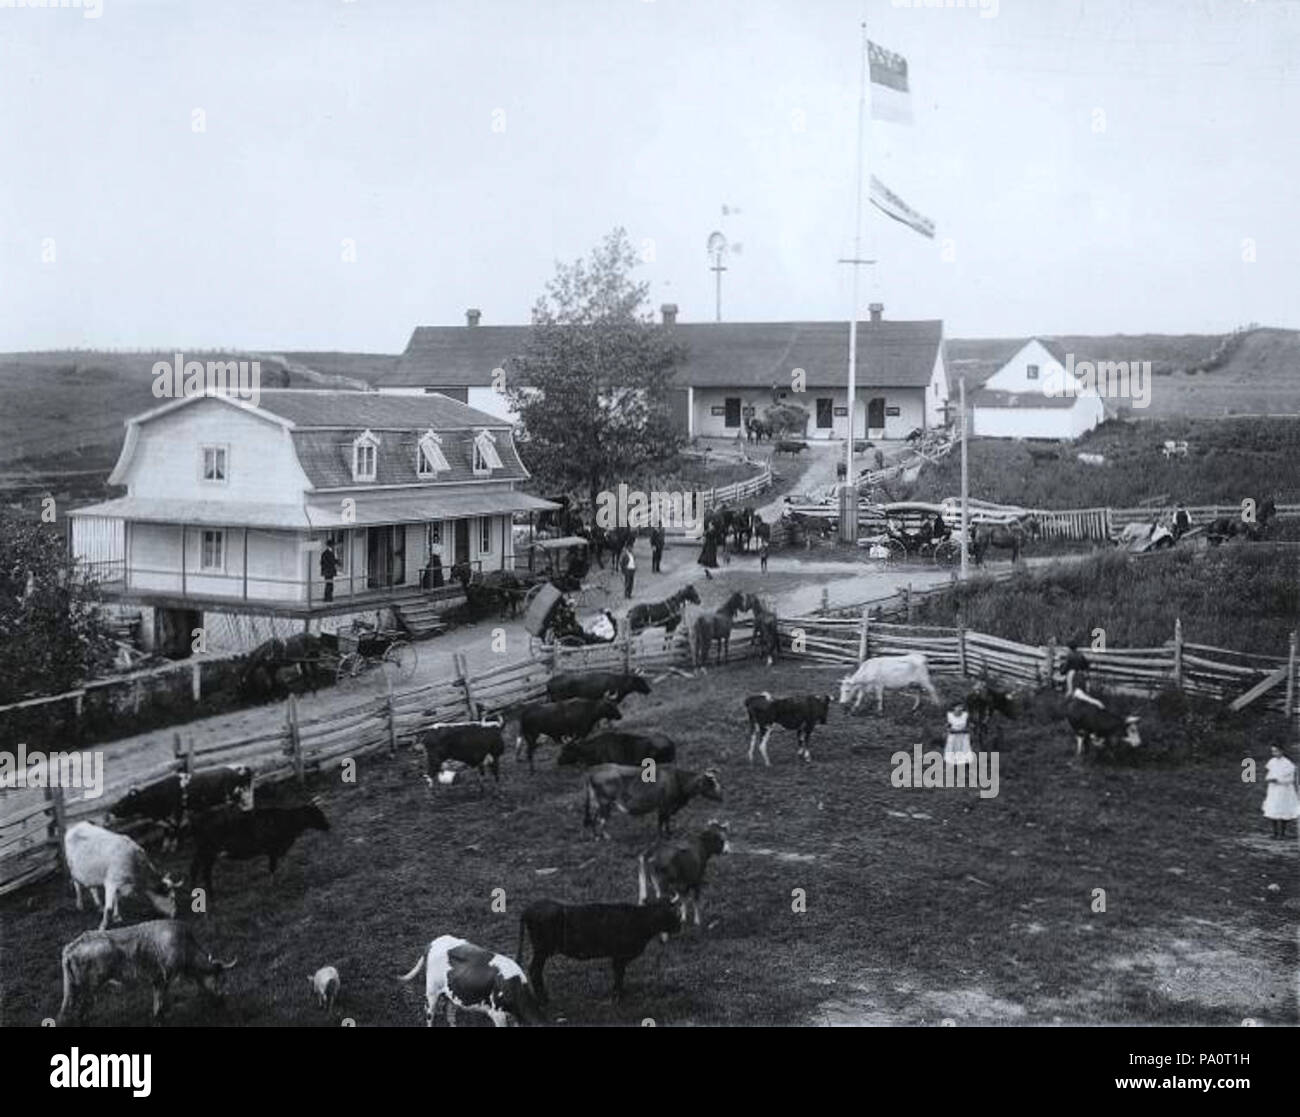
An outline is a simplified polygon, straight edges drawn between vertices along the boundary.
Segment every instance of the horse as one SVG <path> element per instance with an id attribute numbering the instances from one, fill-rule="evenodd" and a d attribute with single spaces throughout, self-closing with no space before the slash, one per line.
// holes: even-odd
<path id="1" fill-rule="evenodd" d="M 1257 507 L 1255 523 L 1248 523 L 1239 517 L 1219 517 L 1210 524 L 1206 532 L 1210 542 L 1216 545 L 1229 538 L 1240 537 L 1253 542 L 1262 539 L 1267 531 L 1269 523 L 1276 514 L 1276 507 L 1273 497 L 1268 497 Z"/>
<path id="2" fill-rule="evenodd" d="M 742 553 L 748 552 L 754 533 L 754 520 L 755 514 L 751 506 L 746 506 L 734 515 L 733 528 L 735 536 L 736 550 Z"/>
<path id="3" fill-rule="evenodd" d="M 695 667 L 707 663 L 709 649 L 716 642 L 718 646 L 717 663 L 724 662 L 729 654 L 729 645 L 735 614 L 746 610 L 746 595 L 738 591 L 731 595 L 718 611 L 711 613 L 704 612 L 696 617 L 692 626 L 693 659 Z"/>
<path id="4" fill-rule="evenodd" d="M 761 544 L 770 545 L 772 532 L 772 526 L 763 520 L 760 513 L 756 512 L 753 515 L 753 532 Z"/>
<path id="5" fill-rule="evenodd" d="M 273 638 L 255 647 L 247 656 L 240 673 L 238 685 L 241 694 L 246 697 L 287 693 L 287 688 L 279 677 L 280 671 L 287 667 L 295 668 L 315 695 L 318 688 L 318 671 L 323 671 L 320 665 L 321 654 L 329 645 L 330 639 L 321 635 L 309 633 L 297 633 L 285 639 Z"/>
<path id="6" fill-rule="evenodd" d="M 692 585 L 688 585 L 666 599 L 655 603 L 644 603 L 633 606 L 627 615 L 627 621 L 630 631 L 634 634 L 648 627 L 664 626 L 666 637 L 672 634 L 680 623 L 685 601 L 700 604 L 698 593 Z"/>
<path id="7" fill-rule="evenodd" d="M 746 423 L 747 441 L 761 442 L 764 436 L 770 441 L 773 437 L 774 431 L 773 425 L 764 420 L 751 416 Z"/>
<path id="8" fill-rule="evenodd" d="M 1021 550 L 1029 539 L 1036 538 L 1038 531 L 1038 522 L 1034 516 L 1026 516 L 1007 524 L 984 524 L 976 525 L 973 530 L 972 552 L 978 565 L 982 565 L 985 554 L 990 547 L 1012 550 L 1011 560 L 1014 564 L 1018 559 Z"/>
<path id="9" fill-rule="evenodd" d="M 772 666 L 774 659 L 779 657 L 780 646 L 778 618 L 775 612 L 769 609 L 757 595 L 746 595 L 744 610 L 752 613 L 754 628 L 754 644 L 759 650 L 759 654 L 766 656 L 768 667 Z"/>

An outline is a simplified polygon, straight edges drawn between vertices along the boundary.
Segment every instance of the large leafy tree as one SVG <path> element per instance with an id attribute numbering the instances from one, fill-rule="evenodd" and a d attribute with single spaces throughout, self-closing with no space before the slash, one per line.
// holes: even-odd
<path id="1" fill-rule="evenodd" d="M 111 658 L 112 642 L 97 611 L 95 586 L 75 577 L 60 533 L 48 525 L 22 518 L 7 510 L 0 510 L 0 703 L 16 701 L 31 694 L 57 693 L 74 688 Z"/>
<path id="2" fill-rule="evenodd" d="M 561 265 L 534 307 L 527 351 L 512 363 L 509 397 L 521 421 L 521 441 L 530 469 L 550 487 L 584 492 L 594 504 L 598 493 L 625 481 L 633 487 L 646 468 L 672 460 L 684 441 L 672 422 L 669 400 L 673 374 L 685 351 L 671 339 L 671 330 L 655 323 L 648 305 L 649 285 L 633 281 L 632 273 L 639 262 L 623 228 L 614 230 L 587 259 Z"/>

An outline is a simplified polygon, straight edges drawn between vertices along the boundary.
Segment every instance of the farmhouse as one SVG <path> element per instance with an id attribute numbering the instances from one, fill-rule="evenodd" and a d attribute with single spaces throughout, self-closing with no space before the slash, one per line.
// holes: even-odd
<path id="1" fill-rule="evenodd" d="M 1106 418 L 1104 403 L 1095 391 L 1088 390 L 1067 367 L 1066 356 L 1052 343 L 1035 338 L 1028 340 L 972 397 L 972 433 L 977 436 L 1018 438 L 1075 439 L 1091 430 Z"/>
<path id="2" fill-rule="evenodd" d="M 676 305 L 662 306 L 663 323 L 687 349 L 686 361 L 678 370 L 672 408 L 687 436 L 735 437 L 744 433 L 746 420 L 781 400 L 798 404 L 809 411 L 806 439 L 844 439 L 848 432 L 847 373 L 848 325 L 838 322 L 733 323 L 678 323 Z M 855 432 L 876 439 L 903 438 L 914 429 L 942 426 L 949 394 L 942 321 L 887 321 L 879 304 L 871 304 L 871 320 L 859 323 Z M 398 364 L 375 385 L 381 393 L 419 395 L 438 391 L 506 420 L 513 418 L 505 395 L 498 388 L 510 373 L 513 359 L 527 348 L 529 326 L 482 326 L 479 310 L 469 310 L 465 326 L 416 328 Z M 802 392 L 793 388 L 797 370 L 802 370 Z"/>
<path id="3" fill-rule="evenodd" d="M 172 645 L 166 634 L 178 633 L 188 645 L 192 628 L 214 629 L 206 614 L 290 618 L 298 622 L 394 608 L 398 616 L 442 590 L 451 564 L 466 563 L 478 570 L 513 567 L 512 513 L 556 507 L 518 490 L 528 475 L 519 459 L 508 423 L 436 393 L 410 399 L 356 391 L 265 389 L 257 405 L 214 391 L 173 401 L 128 420 L 124 446 L 108 483 L 128 489 L 122 498 L 70 511 L 71 551 L 97 574 L 108 600 L 151 606 L 155 644 Z M 321 575 L 320 557 L 327 541 L 338 559 L 330 594 Z"/>

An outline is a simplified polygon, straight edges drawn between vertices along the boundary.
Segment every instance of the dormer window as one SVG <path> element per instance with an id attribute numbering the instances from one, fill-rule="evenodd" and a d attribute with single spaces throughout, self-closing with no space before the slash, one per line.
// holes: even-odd
<path id="1" fill-rule="evenodd" d="M 502 463 L 495 446 L 495 442 L 491 433 L 485 430 L 480 432 L 474 439 L 473 448 L 473 474 L 478 475 L 488 475 L 492 469 L 502 468 Z"/>
<path id="2" fill-rule="evenodd" d="M 353 443 L 353 458 L 352 469 L 354 481 L 374 481 L 377 475 L 377 452 L 380 440 L 367 428 Z"/>
<path id="3" fill-rule="evenodd" d="M 450 466 L 443 452 L 439 436 L 431 429 L 421 437 L 417 446 L 417 475 L 421 478 L 433 478 L 440 472 L 450 470 Z"/>

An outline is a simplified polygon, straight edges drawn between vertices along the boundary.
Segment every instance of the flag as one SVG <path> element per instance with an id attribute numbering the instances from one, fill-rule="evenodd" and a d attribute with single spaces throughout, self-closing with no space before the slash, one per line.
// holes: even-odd
<path id="1" fill-rule="evenodd" d="M 870 202 L 888 216 L 909 226 L 926 237 L 934 238 L 935 228 L 933 221 L 916 212 L 901 199 L 887 188 L 873 174 L 870 181 Z"/>
<path id="2" fill-rule="evenodd" d="M 907 62 L 905 58 L 868 41 L 868 57 L 871 88 L 871 114 L 873 118 L 903 124 L 912 124 Z"/>

